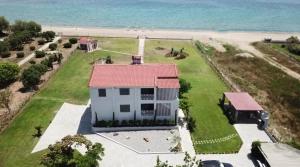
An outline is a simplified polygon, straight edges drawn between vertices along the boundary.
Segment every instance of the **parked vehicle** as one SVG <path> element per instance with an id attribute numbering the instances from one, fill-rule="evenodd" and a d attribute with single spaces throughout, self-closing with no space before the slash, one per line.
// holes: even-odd
<path id="1" fill-rule="evenodd" d="M 232 165 L 228 163 L 224 163 L 217 160 L 205 160 L 207 161 L 202 161 L 203 167 L 234 167 Z"/>

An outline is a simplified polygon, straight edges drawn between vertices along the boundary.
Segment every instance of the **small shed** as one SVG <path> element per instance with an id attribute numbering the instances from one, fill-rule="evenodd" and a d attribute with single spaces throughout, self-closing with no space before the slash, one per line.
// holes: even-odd
<path id="1" fill-rule="evenodd" d="M 81 50 L 86 50 L 87 52 L 91 52 L 97 49 L 98 47 L 98 42 L 99 41 L 90 39 L 87 37 L 80 37 L 79 44 L 80 44 L 79 46 Z"/>
<path id="2" fill-rule="evenodd" d="M 220 104 L 225 111 L 228 111 L 228 115 L 233 122 L 247 122 L 263 120 L 266 124 L 268 117 L 263 116 L 265 113 L 263 108 L 246 92 L 227 92 L 223 93 L 223 96 L 220 102 Z"/>

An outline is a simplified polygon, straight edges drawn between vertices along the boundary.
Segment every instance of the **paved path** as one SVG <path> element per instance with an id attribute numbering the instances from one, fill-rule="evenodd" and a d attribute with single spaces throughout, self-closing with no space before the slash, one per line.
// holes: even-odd
<path id="1" fill-rule="evenodd" d="M 32 153 L 40 151 L 45 149 L 48 148 L 48 145 L 53 144 L 57 141 L 61 140 L 64 137 L 68 135 L 76 135 L 80 126 L 81 119 L 85 111 L 86 107 L 87 106 L 80 105 L 76 105 L 65 103 L 64 103 L 57 113 L 54 119 L 53 119 L 51 123 L 43 134 L 39 141 L 36 145 L 32 151 Z"/>
<path id="2" fill-rule="evenodd" d="M 26 57 L 20 61 L 18 63 L 19 66 L 21 66 L 27 62 L 35 56 L 35 52 L 33 52 L 33 53 Z M 55 43 L 62 37 L 55 37 L 52 42 L 47 43 L 37 50 L 41 51 L 44 50 L 48 48 L 50 44 Z"/>
<path id="3" fill-rule="evenodd" d="M 144 54 L 145 40 L 145 36 L 139 36 L 139 43 L 138 52 L 138 56 L 141 56 L 141 61 L 142 65 L 144 63 L 144 59 L 143 56 L 144 58 Z"/>
<path id="4" fill-rule="evenodd" d="M 90 129 L 90 112 L 86 111 L 87 106 L 75 105 L 64 103 L 49 126 L 44 133 L 35 147 L 32 152 L 36 152 L 47 148 L 49 144 L 53 144 L 58 141 L 66 135 L 83 134 L 90 140 L 93 142 L 98 142 L 102 144 L 105 149 L 105 155 L 102 161 L 100 162 L 102 167 L 153 167 L 158 156 L 159 156 L 162 161 L 167 161 L 171 164 L 182 164 L 184 156 L 184 153 L 165 154 L 140 154 L 114 142 L 91 132 Z M 261 141 L 271 142 L 271 141 L 265 132 L 257 129 L 257 125 L 253 124 L 237 124 L 233 126 L 239 134 L 243 142 L 243 144 L 240 150 L 237 154 L 204 154 L 196 155 L 198 159 L 207 160 L 218 160 L 230 163 L 234 166 L 241 167 L 254 167 L 253 163 L 249 157 L 250 150 L 252 141 L 260 140 Z M 191 155 L 195 155 L 189 131 L 184 127 L 179 128 L 179 133 L 181 134 L 183 151 L 188 151 Z M 84 149 L 79 149 L 79 151 L 84 152 Z"/>

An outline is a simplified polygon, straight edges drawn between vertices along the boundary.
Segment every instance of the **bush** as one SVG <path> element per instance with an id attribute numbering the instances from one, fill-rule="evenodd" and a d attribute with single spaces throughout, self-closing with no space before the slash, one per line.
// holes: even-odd
<path id="1" fill-rule="evenodd" d="M 57 44 L 55 43 L 53 43 L 49 45 L 49 49 L 53 51 L 57 49 Z"/>
<path id="2" fill-rule="evenodd" d="M 191 88 L 191 84 L 187 81 L 184 79 L 180 78 L 179 82 L 180 84 L 179 95 L 181 98 L 182 94 L 183 94 L 188 92 Z"/>
<path id="3" fill-rule="evenodd" d="M 17 58 L 23 58 L 25 56 L 24 52 L 19 52 L 15 55 L 17 55 Z"/>
<path id="4" fill-rule="evenodd" d="M 62 39 L 60 39 L 59 38 L 58 43 L 62 43 Z"/>
<path id="5" fill-rule="evenodd" d="M 128 123 L 127 120 L 122 120 L 122 121 L 121 125 L 126 127 L 127 125 L 128 127 Z"/>
<path id="6" fill-rule="evenodd" d="M 288 47 L 288 51 L 292 53 L 300 56 L 300 44 L 289 44 Z"/>
<path id="7" fill-rule="evenodd" d="M 33 51 L 37 48 L 34 46 L 30 46 L 30 50 Z"/>
<path id="8" fill-rule="evenodd" d="M 1 53 L 1 58 L 6 58 L 10 57 L 11 53 L 8 51 L 4 52 Z"/>
<path id="9" fill-rule="evenodd" d="M 47 42 L 45 40 L 41 39 L 42 40 L 38 40 L 38 45 L 43 45 Z"/>
<path id="10" fill-rule="evenodd" d="M 69 41 L 69 43 L 74 44 L 76 44 L 78 40 L 76 39 L 78 38 L 70 38 Z"/>
<path id="11" fill-rule="evenodd" d="M 129 125 L 130 126 L 134 126 L 135 125 L 135 121 L 134 120 L 130 120 L 128 121 Z"/>
<path id="12" fill-rule="evenodd" d="M 36 58 L 40 58 L 45 57 L 46 53 L 44 51 L 40 51 L 38 50 L 36 51 L 35 52 L 35 56 Z"/>
<path id="13" fill-rule="evenodd" d="M 69 43 L 65 43 L 63 44 L 64 48 L 71 48 L 72 46 L 72 44 L 68 42 Z"/>
<path id="14" fill-rule="evenodd" d="M 119 120 L 114 120 L 113 122 L 113 126 L 116 127 L 119 125 Z"/>
<path id="15" fill-rule="evenodd" d="M 33 60 L 30 60 L 29 63 L 31 64 L 35 64 L 37 63 Z"/>
<path id="16" fill-rule="evenodd" d="M 0 65 L 0 86 L 3 87 L 7 86 L 8 85 L 17 79 L 17 77 L 20 71 L 20 67 L 17 64 L 8 62 L 1 62 Z"/>
<path id="17" fill-rule="evenodd" d="M 45 74 L 48 70 L 48 66 L 47 66 L 43 64 L 35 64 L 30 67 L 31 68 L 32 68 L 38 71 L 40 74 L 41 75 Z"/>
<path id="18" fill-rule="evenodd" d="M 41 73 L 34 68 L 27 68 L 29 69 L 25 69 L 22 74 L 21 79 L 22 82 L 24 87 L 26 88 L 30 88 L 31 89 L 35 87 L 39 84 L 40 80 Z"/>
<path id="19" fill-rule="evenodd" d="M 47 41 L 49 42 L 53 40 L 55 37 L 55 32 L 53 31 L 46 31 L 41 34 L 42 38 L 43 38 Z"/>
<path id="20" fill-rule="evenodd" d="M 11 34 L 13 35 L 9 35 L 7 39 L 7 41 L 9 45 L 9 49 L 12 50 L 22 50 L 23 48 L 23 42 L 21 37 L 15 34 Z"/>
<path id="21" fill-rule="evenodd" d="M 136 126 L 141 126 L 142 124 L 141 120 L 136 120 L 135 123 Z"/>
<path id="22" fill-rule="evenodd" d="M 286 41 L 290 43 L 298 43 L 299 41 L 298 37 L 296 36 L 293 36 L 289 37 Z"/>
<path id="23" fill-rule="evenodd" d="M 0 41 L 0 55 L 3 55 L 1 54 L 9 51 L 9 46 L 7 42 Z"/>
<path id="24" fill-rule="evenodd" d="M 188 117 L 187 122 L 187 127 L 190 132 L 194 132 L 194 130 L 196 127 L 196 123 L 195 119 L 191 118 L 193 117 Z"/>
<path id="25" fill-rule="evenodd" d="M 47 58 L 43 60 L 42 59 L 41 64 L 48 66 L 49 68 L 53 68 L 53 61 L 50 59 Z"/>

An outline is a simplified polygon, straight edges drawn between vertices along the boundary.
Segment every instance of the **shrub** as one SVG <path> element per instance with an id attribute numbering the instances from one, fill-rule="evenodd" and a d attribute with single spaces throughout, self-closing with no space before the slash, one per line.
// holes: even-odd
<path id="1" fill-rule="evenodd" d="M 25 69 L 22 74 L 21 79 L 22 82 L 24 87 L 26 88 L 30 88 L 31 89 L 35 87 L 39 84 L 40 80 L 41 73 L 34 68 L 27 68 L 29 69 Z"/>
<path id="2" fill-rule="evenodd" d="M 42 40 L 38 40 L 38 45 L 43 45 L 47 42 L 45 40 L 41 39 Z"/>
<path id="3" fill-rule="evenodd" d="M 129 125 L 130 126 L 134 126 L 135 122 L 134 120 L 130 120 L 128 121 Z"/>
<path id="4" fill-rule="evenodd" d="M 47 58 L 43 60 L 42 59 L 41 64 L 48 66 L 49 68 L 53 68 L 53 62 L 49 59 Z"/>
<path id="5" fill-rule="evenodd" d="M 23 48 L 23 42 L 20 36 L 19 36 L 15 34 L 12 34 L 8 36 L 7 41 L 9 45 L 9 49 L 12 50 L 22 50 Z"/>
<path id="6" fill-rule="evenodd" d="M 55 36 L 55 32 L 53 31 L 46 31 L 41 34 L 42 38 L 44 38 L 47 42 L 48 40 L 48 42 L 53 40 Z"/>
<path id="7" fill-rule="evenodd" d="M 102 121 L 96 121 L 95 126 L 96 127 L 106 127 L 107 123 L 105 120 L 100 120 Z"/>
<path id="8" fill-rule="evenodd" d="M 183 94 L 188 92 L 191 88 L 191 84 L 187 81 L 184 79 L 180 78 L 179 82 L 180 84 L 179 95 L 181 98 L 182 94 Z"/>
<path id="9" fill-rule="evenodd" d="M 30 46 L 30 50 L 33 51 L 37 48 L 34 46 Z"/>
<path id="10" fill-rule="evenodd" d="M 149 126 L 150 125 L 150 121 L 148 119 L 144 119 L 143 122 L 143 126 Z"/>
<path id="11" fill-rule="evenodd" d="M 55 43 L 53 43 L 49 45 L 49 49 L 53 51 L 57 49 L 57 44 Z"/>
<path id="12" fill-rule="evenodd" d="M 289 44 L 288 47 L 288 51 L 294 54 L 299 55 L 300 55 L 300 44 Z"/>
<path id="13" fill-rule="evenodd" d="M 72 44 L 68 42 L 69 43 L 65 43 L 63 44 L 64 48 L 71 48 L 72 46 Z"/>
<path id="14" fill-rule="evenodd" d="M 20 71 L 20 67 L 17 64 L 8 62 L 1 62 L 0 65 L 0 86 L 3 87 L 8 85 L 17 79 L 17 77 Z"/>
<path id="15" fill-rule="evenodd" d="M 188 117 L 187 122 L 187 127 L 190 132 L 194 132 L 194 130 L 196 127 L 196 123 L 195 119 L 191 118 L 193 117 Z"/>
<path id="16" fill-rule="evenodd" d="M 45 57 L 46 53 L 44 51 L 40 51 L 38 50 L 36 51 L 35 52 L 35 56 L 36 58 L 40 58 Z"/>
<path id="17" fill-rule="evenodd" d="M 9 46 L 7 42 L 0 41 L 0 55 L 3 55 L 1 54 L 9 51 Z"/>
<path id="18" fill-rule="evenodd" d="M 286 41 L 290 43 L 298 43 L 299 41 L 298 37 L 296 36 L 293 36 L 289 37 Z"/>
<path id="19" fill-rule="evenodd" d="M 114 120 L 113 123 L 114 128 L 115 127 L 119 125 L 119 121 L 118 120 Z"/>
<path id="20" fill-rule="evenodd" d="M 107 120 L 107 124 L 106 127 L 112 127 L 113 125 L 113 121 L 109 120 L 108 122 Z"/>
<path id="21" fill-rule="evenodd" d="M 127 120 L 122 120 L 122 124 L 121 122 L 122 126 L 128 126 L 128 124 Z"/>
<path id="22" fill-rule="evenodd" d="M 71 44 L 76 44 L 78 40 L 76 39 L 78 38 L 70 38 L 69 41 Z"/>
<path id="23" fill-rule="evenodd" d="M 113 62 L 111 58 L 111 56 L 107 56 L 106 59 L 105 63 L 108 64 L 113 64 Z"/>
<path id="24" fill-rule="evenodd" d="M 135 123 L 136 126 L 141 126 L 142 125 L 141 120 L 136 120 Z"/>
<path id="25" fill-rule="evenodd" d="M 42 126 L 37 126 L 35 127 L 36 133 L 32 136 L 37 137 L 38 137 L 38 138 L 42 136 Z"/>
<path id="26" fill-rule="evenodd" d="M 4 52 L 2 52 L 1 55 L 2 58 L 6 58 L 10 57 L 11 53 L 8 51 Z"/>
<path id="27" fill-rule="evenodd" d="M 60 39 L 59 38 L 58 43 L 62 43 L 62 39 Z"/>
<path id="28" fill-rule="evenodd" d="M 47 66 L 43 64 L 35 64 L 30 67 L 31 68 L 32 68 L 38 71 L 40 74 L 41 75 L 45 74 L 48 70 L 48 66 Z"/>
<path id="29" fill-rule="evenodd" d="M 29 63 L 31 64 L 35 64 L 37 63 L 33 60 L 30 60 Z"/>
<path id="30" fill-rule="evenodd" d="M 23 58 L 25 56 L 24 52 L 19 52 L 15 55 L 17 55 L 17 58 Z"/>

